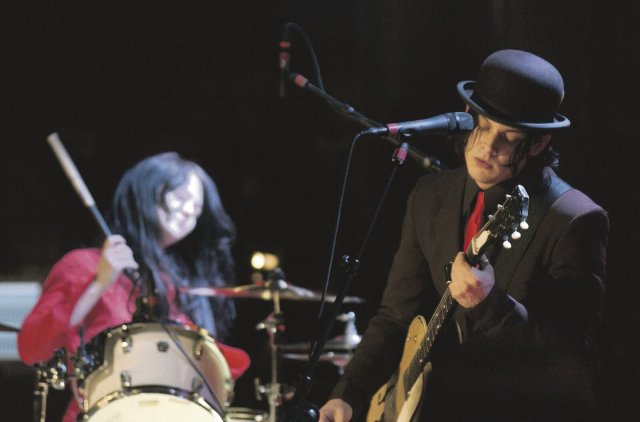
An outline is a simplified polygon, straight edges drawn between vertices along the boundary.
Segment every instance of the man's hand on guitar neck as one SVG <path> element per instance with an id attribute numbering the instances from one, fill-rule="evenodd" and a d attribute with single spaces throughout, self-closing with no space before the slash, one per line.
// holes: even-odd
<path id="1" fill-rule="evenodd" d="M 487 296 L 495 284 L 495 278 L 493 268 L 487 258 L 483 255 L 477 268 L 470 266 L 465 257 L 465 253 L 459 252 L 454 260 L 451 271 L 451 283 L 449 283 L 449 288 L 452 296 L 456 302 L 465 308 L 470 308 L 475 306 L 482 302 Z"/>
<path id="2" fill-rule="evenodd" d="M 346 402 L 340 399 L 330 399 L 320 410 L 320 415 L 319 422 L 349 422 L 353 416 L 353 412 L 351 406 Z"/>

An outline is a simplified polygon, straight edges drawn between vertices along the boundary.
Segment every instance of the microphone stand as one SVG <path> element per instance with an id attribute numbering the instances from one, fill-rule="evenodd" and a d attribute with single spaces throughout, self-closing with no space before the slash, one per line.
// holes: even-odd
<path id="1" fill-rule="evenodd" d="M 352 281 L 359 271 L 360 261 L 377 220 L 381 209 L 397 170 L 405 161 L 409 148 L 408 144 L 404 142 L 394 151 L 392 158 L 393 165 L 385 187 L 376 207 L 375 211 L 357 255 L 353 258 L 347 255 L 342 255 L 341 266 L 345 274 L 345 282 L 334 303 L 333 311 L 326 325 L 318 342 L 316 342 L 312 350 L 306 372 L 299 380 L 292 403 L 292 407 L 285 417 L 285 422 L 318 422 L 319 414 L 318 407 L 306 399 L 312 385 L 312 378 L 322 353 L 331 333 L 331 329 L 339 314 L 343 303 Z"/>
<path id="2" fill-rule="evenodd" d="M 290 72 L 289 77 L 295 85 L 310 92 L 315 96 L 320 98 L 337 111 L 344 116 L 366 128 L 379 127 L 384 127 L 384 125 L 365 116 L 357 111 L 350 105 L 342 102 L 331 96 L 325 91 L 309 82 L 307 78 L 295 72 Z M 426 155 L 414 147 L 408 146 L 408 154 L 425 169 L 438 172 L 447 168 L 437 159 Z M 401 141 L 393 137 L 385 136 L 378 136 L 398 147 L 401 145 Z"/>

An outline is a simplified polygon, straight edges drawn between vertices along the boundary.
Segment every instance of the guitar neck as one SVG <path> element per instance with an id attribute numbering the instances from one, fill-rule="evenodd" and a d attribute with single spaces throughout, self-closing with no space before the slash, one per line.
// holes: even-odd
<path id="1" fill-rule="evenodd" d="M 407 367 L 403 375 L 404 381 L 406 386 L 412 386 L 420 375 L 424 370 L 425 366 L 429 360 L 429 356 L 433 345 L 437 337 L 452 311 L 457 305 L 451 294 L 450 290 L 447 286 L 434 312 L 427 325 L 427 334 L 422 341 L 416 352 L 414 357 L 411 362 Z M 477 258 L 473 253 L 470 245 L 465 254 L 465 258 L 470 264 L 474 265 Z"/>
<path id="2" fill-rule="evenodd" d="M 408 389 L 413 385 L 424 370 L 425 366 L 429 360 L 430 353 L 437 336 L 444 325 L 451 310 L 455 308 L 456 303 L 452 297 L 448 287 L 441 298 L 437 307 L 427 325 L 427 332 L 416 352 L 412 360 L 403 373 L 403 380 Z"/>

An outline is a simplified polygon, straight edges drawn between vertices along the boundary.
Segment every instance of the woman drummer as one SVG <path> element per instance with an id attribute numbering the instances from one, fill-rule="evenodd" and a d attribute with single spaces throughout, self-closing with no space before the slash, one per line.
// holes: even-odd
<path id="1" fill-rule="evenodd" d="M 200 166 L 171 152 L 148 157 L 125 173 L 116 190 L 113 201 L 112 229 L 117 235 L 108 236 L 101 249 L 80 249 L 69 252 L 57 262 L 44 282 L 42 296 L 23 323 L 18 339 L 20 357 L 29 364 L 48 360 L 56 349 L 64 348 L 68 355 L 75 353 L 81 343 L 80 328 L 84 329 L 84 338 L 88 340 L 109 328 L 131 322 L 135 315 L 149 314 L 136 305 L 136 298 L 147 296 L 148 286 L 155 286 L 153 295 L 158 301 L 151 313 L 160 321 L 204 328 L 217 339 L 224 338 L 235 315 L 235 309 L 231 301 L 220 298 L 191 297 L 179 291 L 181 287 L 202 286 L 221 287 L 234 278 L 234 265 L 230 250 L 235 231 L 232 221 L 223 208 L 215 183 Z M 245 351 L 218 343 L 219 347 L 229 366 L 233 377 L 238 378 L 249 366 L 249 358 Z M 62 422 L 74 422 L 81 408 L 72 400 Z M 126 277 L 125 273 L 137 272 L 141 277 Z"/>

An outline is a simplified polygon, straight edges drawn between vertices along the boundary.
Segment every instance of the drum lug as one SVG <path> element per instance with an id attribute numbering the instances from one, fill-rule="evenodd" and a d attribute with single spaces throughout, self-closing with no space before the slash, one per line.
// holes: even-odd
<path id="1" fill-rule="evenodd" d="M 121 386 L 123 390 L 127 390 L 131 388 L 131 381 L 132 381 L 130 372 L 128 371 L 121 371 L 120 376 L 120 380 Z"/>
<path id="2" fill-rule="evenodd" d="M 157 342 L 157 350 L 161 352 L 166 352 L 169 348 L 169 343 L 165 341 L 161 341 Z"/>
<path id="3" fill-rule="evenodd" d="M 201 357 L 204 344 L 204 338 L 200 338 L 195 342 L 194 346 L 193 351 L 195 358 L 199 360 Z"/>
<path id="4" fill-rule="evenodd" d="M 227 393 L 227 398 L 224 405 L 228 406 L 233 402 L 235 390 L 235 382 L 232 377 L 228 379 L 225 379 L 224 383 L 224 387 Z"/>
<path id="5" fill-rule="evenodd" d="M 132 339 L 126 328 L 126 326 L 123 326 L 123 330 L 121 335 L 120 338 L 120 345 L 123 351 L 123 353 L 129 353 L 131 352 L 132 344 Z"/>
<path id="6" fill-rule="evenodd" d="M 201 378 L 195 377 L 197 378 L 193 378 L 192 382 L 191 391 L 199 395 L 200 392 L 204 384 L 203 380 Z"/>

